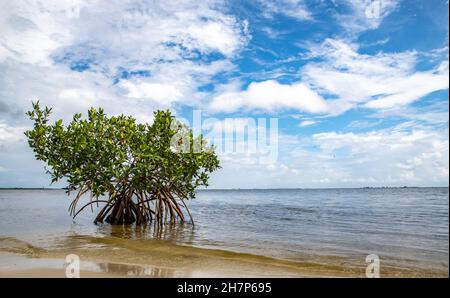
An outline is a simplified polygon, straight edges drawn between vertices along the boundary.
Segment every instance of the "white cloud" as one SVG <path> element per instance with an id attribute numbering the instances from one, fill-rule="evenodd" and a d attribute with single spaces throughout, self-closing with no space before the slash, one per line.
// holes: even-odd
<path id="1" fill-rule="evenodd" d="M 18 63 L 10 61 L 1 64 L 0 71 L 0 99 L 7 102 L 13 107 L 20 111 L 18 119 L 16 114 L 4 115 L 4 119 L 15 125 L 30 125 L 24 113 L 31 108 L 31 101 L 39 99 L 43 105 L 53 106 L 54 117 L 61 117 L 68 120 L 76 112 L 85 113 L 90 106 L 103 106 L 108 114 L 130 113 L 134 115 L 141 120 L 150 116 L 155 105 L 151 103 L 135 102 L 135 100 L 119 96 L 119 88 L 106 77 L 101 74 L 90 72 L 75 72 L 68 70 L 63 66 L 53 66 L 49 67 Z"/>
<path id="2" fill-rule="evenodd" d="M 8 143 L 13 143 L 18 141 L 22 139 L 23 132 L 25 131 L 24 127 L 13 127 L 2 121 L 0 121 L 0 147 Z"/>
<path id="3" fill-rule="evenodd" d="M 256 166 L 231 159 L 222 161 L 223 168 L 218 176 L 214 175 L 212 185 L 217 188 L 227 187 L 228 182 L 235 187 L 249 188 L 286 187 L 353 187 L 376 186 L 443 186 L 448 185 L 449 173 L 449 155 L 448 128 L 440 129 L 419 125 L 414 122 L 409 122 L 391 128 L 359 133 L 350 132 L 346 133 L 331 131 L 314 134 L 311 138 L 283 134 L 279 135 L 279 144 L 278 161 L 270 164 Z"/>
<path id="4" fill-rule="evenodd" d="M 196 89 L 203 84 L 209 83 L 212 76 L 218 73 L 234 69 L 234 66 L 227 60 L 219 60 L 208 64 L 189 61 L 181 61 L 174 64 L 170 63 L 163 63 L 150 66 L 147 69 L 153 74 L 148 77 L 133 77 L 126 80 L 121 80 L 117 85 L 124 91 L 123 95 L 137 100 L 143 102 L 152 102 L 163 107 L 170 107 L 178 103 L 184 103 L 193 106 L 199 105 L 203 98 L 201 93 Z"/>
<path id="5" fill-rule="evenodd" d="M 372 121 L 374 120 L 368 121 L 370 120 L 353 120 L 355 121 L 351 121 L 347 126 L 347 128 L 359 130 L 357 129 L 364 129 L 376 126 L 383 122 L 381 121 L 383 120 Z"/>
<path id="6" fill-rule="evenodd" d="M 305 121 L 301 121 L 299 124 L 299 127 L 303 127 L 310 126 L 318 123 L 316 122 L 318 121 L 310 120 L 303 120 Z"/>
<path id="7" fill-rule="evenodd" d="M 390 87 L 386 86 L 386 93 L 391 94 L 380 98 L 369 102 L 365 105 L 371 108 L 386 109 L 409 104 L 434 91 L 448 89 L 449 83 L 448 69 L 443 71 L 439 69 L 435 72 L 430 71 L 426 72 L 418 72 L 392 81 Z"/>
<path id="8" fill-rule="evenodd" d="M 250 37 L 247 29 L 248 23 L 220 11 L 220 1 L 169 1 L 159 2 L 123 1 L 112 5 L 106 1 L 80 1 L 60 1 L 48 3 L 17 1 L 2 2 L 0 12 L 0 68 L 14 72 L 8 73 L 10 85 L 2 85 L 4 92 L 14 94 L 13 88 L 21 83 L 12 81 L 18 68 L 23 70 L 23 65 L 29 64 L 30 71 L 42 72 L 42 77 L 33 77 L 36 85 L 49 80 L 43 76 L 48 73 L 53 77 L 60 76 L 62 81 L 66 81 L 64 76 L 69 75 L 73 80 L 76 76 L 76 82 L 66 82 L 70 85 L 91 86 L 81 91 L 61 84 L 61 90 L 56 92 L 61 99 L 75 100 L 76 96 L 80 96 L 79 101 L 100 99 L 108 106 L 106 95 L 111 101 L 125 94 L 131 98 L 151 101 L 156 105 L 168 106 L 181 100 L 197 102 L 197 87 L 210 82 L 211 76 L 234 67 L 229 61 L 247 42 Z M 144 71 L 151 77 L 139 78 L 139 75 L 122 79 L 118 87 L 111 84 L 115 78 L 121 78 L 121 71 L 129 72 L 136 71 Z M 211 63 L 200 58 L 202 54 L 221 53 L 223 58 Z M 42 99 L 52 95 L 34 90 L 27 94 L 21 93 L 27 101 L 38 93 Z M 68 68 L 78 67 L 87 69 L 81 74 L 69 74 Z M 40 86 L 41 91 L 52 87 Z M 5 97 L 1 101 L 14 101 Z M 133 105 L 132 100 L 126 103 Z M 20 107 L 21 99 L 17 103 Z"/>
<path id="9" fill-rule="evenodd" d="M 295 83 L 290 85 L 286 84 L 281 84 L 273 80 L 259 82 L 252 82 L 246 90 L 240 91 L 234 83 L 226 90 L 217 94 L 213 99 L 210 105 L 210 109 L 214 111 L 221 111 L 232 112 L 241 109 L 245 109 L 249 110 L 254 109 L 273 112 L 284 109 L 293 109 L 313 113 L 326 113 L 328 108 L 325 100 L 303 83 Z"/>
<path id="10" fill-rule="evenodd" d="M 263 14 L 269 18 L 273 18 L 273 14 L 282 14 L 295 19 L 303 21 L 306 20 L 311 20 L 312 16 L 310 12 L 307 8 L 303 0 L 259 0 L 263 8 Z"/>
<path id="11" fill-rule="evenodd" d="M 382 110 L 377 110 L 371 117 L 378 118 L 382 118 L 384 119 L 389 118 L 400 119 L 413 120 L 417 122 L 422 122 L 429 125 L 433 125 L 437 126 L 448 125 L 449 120 L 449 116 L 448 109 L 449 111 L 448 101 L 446 102 L 439 102 L 427 104 L 427 106 L 418 108 L 416 107 L 404 106 L 396 109 Z M 381 119 L 378 121 L 382 121 Z"/>
<path id="12" fill-rule="evenodd" d="M 28 63 L 48 65 L 52 63 L 49 56 L 53 51 L 66 44 L 70 43 L 73 39 L 71 32 L 70 23 L 78 18 L 74 12 L 79 10 L 86 4 L 81 1 L 54 1 L 50 3 L 31 2 L 11 1 L 2 1 L 0 5 L 0 26 L 1 30 L 0 41 L 0 62 L 8 58 L 13 58 Z"/>
<path id="13" fill-rule="evenodd" d="M 88 57 L 94 48 L 98 50 L 96 59 L 113 64 L 119 63 L 123 66 L 133 58 L 145 62 L 154 59 L 163 59 L 180 58 L 180 55 L 187 55 L 196 50 L 205 53 L 216 51 L 228 56 L 232 54 L 247 42 L 247 23 L 238 20 L 215 9 L 217 1 L 203 1 L 199 2 L 185 1 L 146 2 L 136 1 L 128 1 L 118 2 L 113 5 L 106 1 L 81 1 L 60 1 L 49 3 L 15 1 L 3 2 L 0 17 L 2 36 L 0 37 L 2 58 L 13 57 L 30 63 L 49 62 L 49 55 L 59 48 L 77 46 L 76 50 Z"/>
<path id="14" fill-rule="evenodd" d="M 408 105 L 435 91 L 448 89 L 448 61 L 443 61 L 434 69 L 426 71 L 415 71 L 419 53 L 412 51 L 396 53 L 385 53 L 381 52 L 373 55 L 359 54 L 357 44 L 327 38 L 321 45 L 310 45 L 307 58 L 319 59 L 319 62 L 310 62 L 300 69 L 301 81 L 290 84 L 284 84 L 271 80 L 250 83 L 247 89 L 241 90 L 240 86 L 236 81 L 225 86 L 219 87 L 210 105 L 212 111 L 234 112 L 241 109 L 248 110 L 254 109 L 263 111 L 274 112 L 285 109 L 293 109 L 304 112 L 337 115 L 355 107 L 360 106 L 375 109 L 390 109 Z"/>
<path id="15" fill-rule="evenodd" d="M 336 18 L 339 24 L 350 34 L 357 34 L 363 31 L 375 29 L 379 27 L 385 17 L 392 13 L 399 5 L 399 0 L 346 0 L 342 3 L 350 9 L 350 13 L 342 14 L 337 14 Z"/>
<path id="16" fill-rule="evenodd" d="M 120 86 L 126 89 L 128 92 L 126 96 L 131 98 L 140 99 L 149 99 L 154 100 L 158 102 L 170 105 L 173 102 L 179 100 L 182 96 L 181 91 L 171 84 L 150 83 L 140 82 L 133 82 L 129 80 L 121 82 Z"/>
<path id="17" fill-rule="evenodd" d="M 241 47 L 241 45 L 245 43 L 245 37 L 235 38 L 240 35 L 235 33 L 239 30 L 234 18 L 228 17 L 230 18 L 225 18 L 219 22 L 213 22 L 209 21 L 205 23 L 189 26 L 187 31 L 192 38 L 198 42 L 198 48 L 204 48 L 217 50 L 225 55 L 232 55 L 235 50 Z M 247 23 L 243 21 L 243 32 L 247 32 Z"/>
<path id="18" fill-rule="evenodd" d="M 313 135 L 313 141 L 319 145 L 322 151 L 329 156 L 326 165 L 338 168 L 340 173 L 344 173 L 348 182 L 359 177 L 374 180 L 379 185 L 399 185 L 403 183 L 409 185 L 423 185 L 424 182 L 435 185 L 440 183 L 444 185 L 449 175 L 449 165 L 448 156 L 449 152 L 448 137 L 448 130 L 435 130 L 410 123 L 409 125 L 400 125 L 391 129 L 379 130 L 366 133 L 342 133 L 330 132 Z M 339 155 L 339 150 L 347 150 L 344 155 Z"/>
<path id="19" fill-rule="evenodd" d="M 230 59 L 248 40 L 247 22 L 239 20 L 220 11 L 221 2 L 215 1 L 169 1 L 150 3 L 138 1 L 125 1 L 111 5 L 106 1 L 81 1 L 60 1 L 48 3 L 17 1 L 1 2 L 0 17 L 0 70 L 1 74 L 0 104 L 15 111 L 14 115 L 3 114 L 9 121 L 24 122 L 26 117 L 17 118 L 17 113 L 21 114 L 30 107 L 30 101 L 39 99 L 45 104 L 53 106 L 56 116 L 66 118 L 75 112 L 82 112 L 91 106 L 101 105 L 111 114 L 127 112 L 144 121 L 150 119 L 154 108 L 166 107 L 181 102 L 197 105 L 201 100 L 201 94 L 196 90 L 200 85 L 209 83 L 212 77 L 218 73 L 234 69 Z M 195 58 L 200 54 L 221 53 L 225 58 L 210 62 Z M 121 72 L 145 72 L 146 76 L 137 75 L 121 78 Z M 78 64 L 89 69 L 82 72 L 70 70 Z M 119 78 L 118 84 L 113 84 Z"/>
<path id="20" fill-rule="evenodd" d="M 13 127 L 3 123 L 0 127 L 0 187 L 48 187 L 50 184 L 49 176 L 45 175 L 44 166 L 42 162 L 36 160 L 32 151 L 23 137 L 23 132 L 26 127 Z M 62 187 L 61 183 L 59 186 Z"/>
<path id="21" fill-rule="evenodd" d="M 338 100 L 329 101 L 334 114 L 338 114 L 361 103 L 370 108 L 383 109 L 407 105 L 434 91 L 448 89 L 448 71 L 445 71 L 445 63 L 441 64 L 436 70 L 422 71 L 415 71 L 417 59 L 417 53 L 413 52 L 389 53 L 380 53 L 373 55 L 358 54 L 358 46 L 338 40 L 328 39 L 322 44 L 311 48 L 311 56 L 321 58 L 321 62 L 307 64 L 301 71 L 304 81 L 314 87 L 320 94 L 325 93 L 336 96 Z"/>

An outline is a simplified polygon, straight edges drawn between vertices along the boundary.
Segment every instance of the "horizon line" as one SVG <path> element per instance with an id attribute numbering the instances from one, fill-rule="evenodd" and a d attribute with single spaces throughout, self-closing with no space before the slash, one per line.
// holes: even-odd
<path id="1" fill-rule="evenodd" d="M 328 189 L 391 189 L 414 188 L 449 188 L 449 185 L 445 186 L 377 186 L 345 187 L 295 187 L 273 188 L 200 188 L 195 191 L 216 191 L 227 190 L 225 191 L 232 190 L 266 190 L 305 190 Z M 65 190 L 66 188 L 39 187 L 38 187 L 0 187 L 0 190 Z"/>

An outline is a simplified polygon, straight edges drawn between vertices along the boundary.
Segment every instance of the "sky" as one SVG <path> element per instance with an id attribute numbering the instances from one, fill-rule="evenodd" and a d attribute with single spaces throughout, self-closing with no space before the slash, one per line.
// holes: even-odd
<path id="1" fill-rule="evenodd" d="M 130 114 L 142 122 L 152 122 L 153 110 L 169 108 L 180 118 L 192 119 L 194 111 L 201 111 L 203 119 L 217 119 L 214 125 L 205 125 L 206 135 L 213 136 L 217 128 L 225 130 L 229 119 L 244 124 L 250 119 L 277 119 L 276 157 L 262 163 L 253 151 L 243 154 L 219 153 L 222 168 L 211 176 L 210 188 L 315 188 L 381 186 L 449 186 L 449 52 L 448 1 L 384 0 L 360 0 L 308 1 L 304 0 L 204 1 L 14 1 L 0 0 L 0 187 L 50 187 L 50 180 L 41 162 L 36 161 L 22 133 L 33 125 L 25 114 L 35 99 L 54 108 L 53 121 L 62 118 L 67 122 L 75 112 L 85 113 L 89 107 L 103 107 L 108 115 Z"/>

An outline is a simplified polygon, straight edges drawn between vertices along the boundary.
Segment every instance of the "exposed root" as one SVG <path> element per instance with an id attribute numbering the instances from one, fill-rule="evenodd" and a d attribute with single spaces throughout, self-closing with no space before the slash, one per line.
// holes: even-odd
<path id="1" fill-rule="evenodd" d="M 130 224 L 145 225 L 152 223 L 156 226 L 161 226 L 166 223 L 183 222 L 187 222 L 186 217 L 182 209 L 188 214 L 191 223 L 195 224 L 189 209 L 184 201 L 187 197 L 180 193 L 173 192 L 166 189 L 160 189 L 150 192 L 141 191 L 137 192 L 130 187 L 126 186 L 120 192 L 110 192 L 109 199 L 105 200 L 97 199 L 93 201 L 92 194 L 89 202 L 76 211 L 76 207 L 82 195 L 88 191 L 88 187 L 82 187 L 75 198 L 70 205 L 69 210 L 74 219 L 85 208 L 94 204 L 102 203 L 106 203 L 100 210 L 94 221 L 95 224 L 105 222 L 116 225 Z"/>

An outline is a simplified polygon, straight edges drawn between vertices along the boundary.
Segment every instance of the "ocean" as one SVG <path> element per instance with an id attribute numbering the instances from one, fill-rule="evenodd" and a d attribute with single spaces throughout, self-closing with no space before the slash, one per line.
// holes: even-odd
<path id="1" fill-rule="evenodd" d="M 192 247 L 233 252 L 266 257 L 292 262 L 310 262 L 325 263 L 333 261 L 338 264 L 364 268 L 366 255 L 374 254 L 379 257 L 381 266 L 415 271 L 448 273 L 449 255 L 449 188 L 367 188 L 361 189 L 285 189 L 263 190 L 198 190 L 196 198 L 188 202 L 195 224 L 181 224 L 169 225 L 162 229 L 100 225 L 92 224 L 96 213 L 87 208 L 73 220 L 67 210 L 71 201 L 63 190 L 0 190 L 0 251 L 14 252 L 18 242 L 27 243 L 28 247 L 37 247 L 44 249 L 75 247 L 85 249 L 119 245 L 114 242 L 79 241 L 75 239 L 101 239 L 112 238 L 127 242 L 128 248 L 136 243 L 143 247 L 159 241 L 183 247 Z"/>

